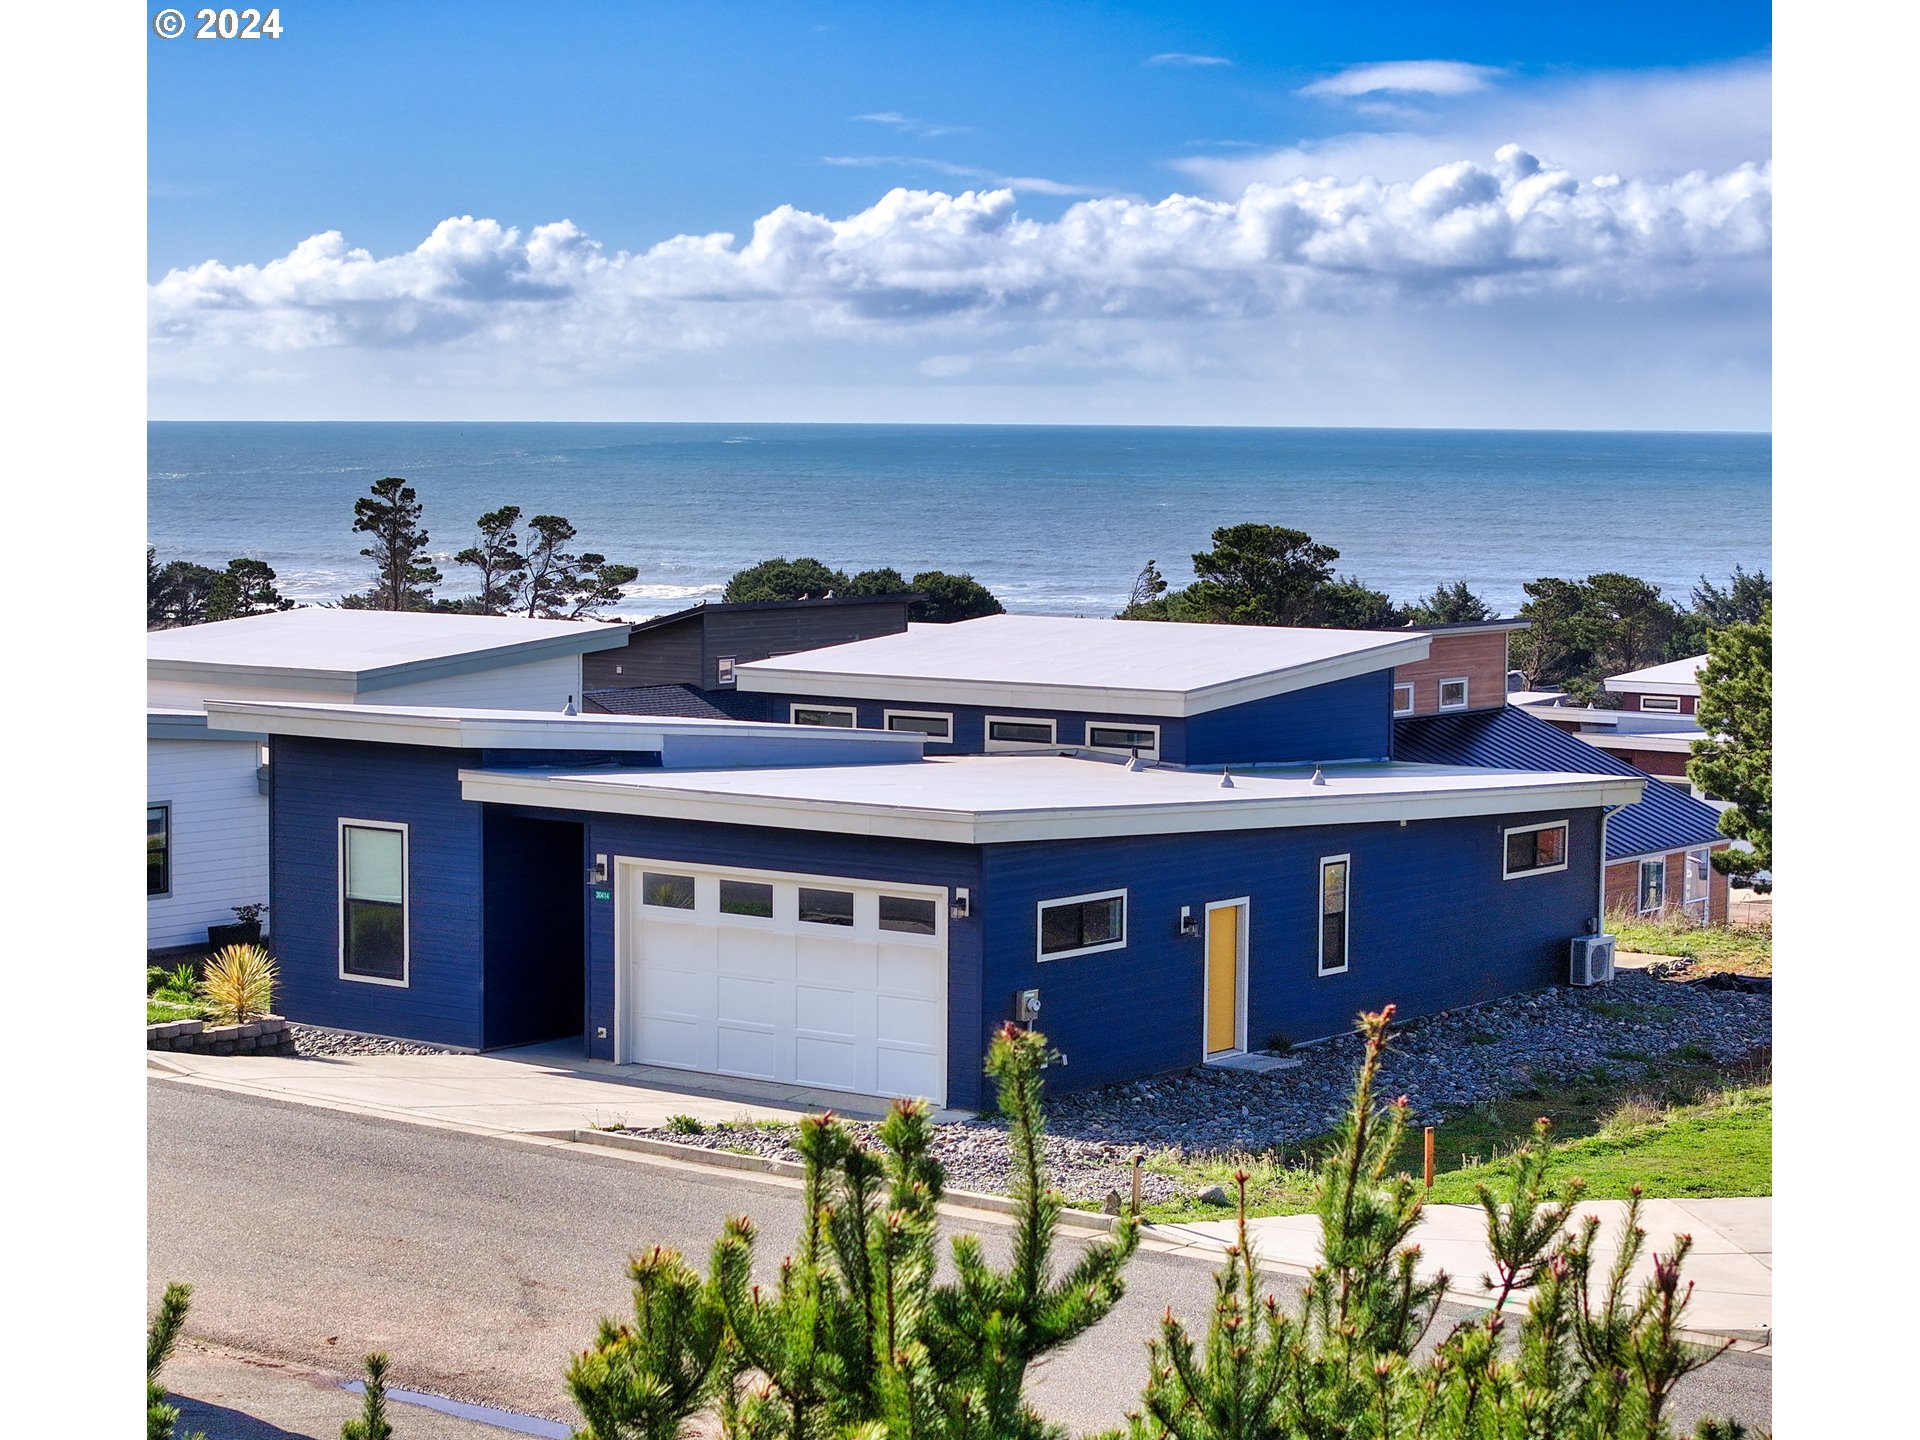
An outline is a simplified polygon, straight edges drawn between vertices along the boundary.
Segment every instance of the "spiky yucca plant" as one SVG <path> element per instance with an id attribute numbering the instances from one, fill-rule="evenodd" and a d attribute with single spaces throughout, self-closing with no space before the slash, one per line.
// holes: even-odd
<path id="1" fill-rule="evenodd" d="M 198 985 L 198 995 L 218 1024 L 243 1024 L 271 1011 L 272 995 L 278 978 L 276 965 L 263 947 L 250 944 L 227 946 L 210 957 Z"/>

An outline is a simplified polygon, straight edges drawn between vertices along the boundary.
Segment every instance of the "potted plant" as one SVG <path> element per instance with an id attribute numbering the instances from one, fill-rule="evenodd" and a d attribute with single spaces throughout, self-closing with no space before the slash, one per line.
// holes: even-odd
<path id="1" fill-rule="evenodd" d="M 232 945 L 257 945 L 262 937 L 261 916 L 269 909 L 265 903 L 251 903 L 231 907 L 236 917 L 236 922 L 207 927 L 209 948 L 216 951 Z"/>

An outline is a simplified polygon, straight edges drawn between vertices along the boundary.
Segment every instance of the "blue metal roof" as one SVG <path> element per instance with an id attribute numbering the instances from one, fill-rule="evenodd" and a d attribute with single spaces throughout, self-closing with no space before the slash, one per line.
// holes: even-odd
<path id="1" fill-rule="evenodd" d="M 1646 772 L 1542 719 L 1510 705 L 1463 713 L 1411 717 L 1395 722 L 1395 759 L 1425 763 L 1643 776 Z M 1723 842 L 1717 810 L 1676 786 L 1650 778 L 1642 800 L 1615 812 L 1607 821 L 1607 861 Z"/>

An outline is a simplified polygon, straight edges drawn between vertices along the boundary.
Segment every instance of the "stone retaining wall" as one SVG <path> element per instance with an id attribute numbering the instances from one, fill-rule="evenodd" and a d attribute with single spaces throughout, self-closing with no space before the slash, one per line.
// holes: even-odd
<path id="1" fill-rule="evenodd" d="M 153 1024 L 147 1027 L 149 1049 L 219 1055 L 238 1054 L 293 1055 L 295 1051 L 294 1037 L 289 1022 L 282 1017 L 266 1016 L 240 1025 L 211 1025 L 201 1020 L 185 1020 Z"/>

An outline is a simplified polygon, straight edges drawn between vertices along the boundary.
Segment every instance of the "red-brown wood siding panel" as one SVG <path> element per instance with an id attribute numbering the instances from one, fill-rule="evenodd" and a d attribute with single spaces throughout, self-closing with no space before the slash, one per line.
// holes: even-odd
<path id="1" fill-rule="evenodd" d="M 1442 680 L 1464 677 L 1468 679 L 1468 709 L 1480 709 L 1506 703 L 1507 631 L 1434 635 L 1428 659 L 1394 667 L 1394 683 L 1414 685 L 1413 711 L 1401 713 L 1432 714 L 1439 710 L 1439 687 Z"/>

